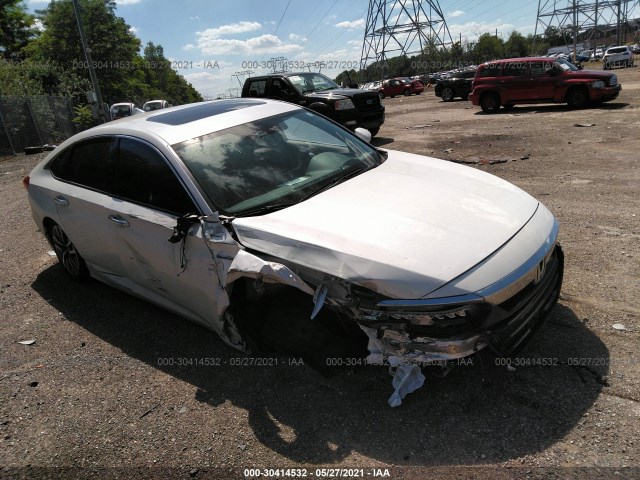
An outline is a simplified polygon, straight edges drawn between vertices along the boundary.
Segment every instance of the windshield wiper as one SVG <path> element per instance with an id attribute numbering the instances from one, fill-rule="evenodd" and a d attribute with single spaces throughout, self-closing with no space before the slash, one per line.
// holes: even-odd
<path id="1" fill-rule="evenodd" d="M 333 178 L 327 182 L 323 184 L 316 190 L 304 197 L 301 201 L 306 200 L 318 194 L 330 189 L 343 182 L 358 175 L 368 169 L 370 168 L 359 165 L 357 165 L 345 170 L 344 170 L 342 175 Z"/>
<path id="2" fill-rule="evenodd" d="M 254 208 L 243 210 L 233 215 L 236 217 L 253 216 L 263 214 L 271 213 L 294 205 L 299 202 L 284 202 L 282 203 L 278 203 L 262 205 Z"/>

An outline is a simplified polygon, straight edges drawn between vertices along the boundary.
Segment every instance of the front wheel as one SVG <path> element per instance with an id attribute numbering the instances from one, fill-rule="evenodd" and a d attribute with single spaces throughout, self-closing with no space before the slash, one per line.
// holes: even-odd
<path id="1" fill-rule="evenodd" d="M 587 106 L 589 99 L 588 92 L 583 88 L 572 88 L 567 94 L 566 100 L 568 104 L 571 108 L 583 108 Z"/>
<path id="2" fill-rule="evenodd" d="M 486 113 L 495 113 L 499 111 L 501 104 L 499 96 L 495 93 L 485 93 L 482 97 L 480 103 L 482 110 Z"/>
<path id="3" fill-rule="evenodd" d="M 453 101 L 455 95 L 453 89 L 449 87 L 445 87 L 442 91 L 442 93 L 441 97 L 444 102 L 449 102 Z"/>
<path id="4" fill-rule="evenodd" d="M 57 224 L 53 223 L 49 230 L 48 235 L 58 259 L 64 270 L 73 280 L 80 281 L 88 278 L 89 274 L 86 264 L 74 245 L 61 227 Z"/>

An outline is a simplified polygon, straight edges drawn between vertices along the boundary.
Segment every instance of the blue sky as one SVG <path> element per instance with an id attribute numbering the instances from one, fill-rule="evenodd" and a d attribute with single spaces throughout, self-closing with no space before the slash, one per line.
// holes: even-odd
<path id="1" fill-rule="evenodd" d="M 149 41 L 162 45 L 166 56 L 173 61 L 176 68 L 205 97 L 234 93 L 234 89 L 239 87 L 238 77 L 233 77 L 234 73 L 250 70 L 258 74 L 267 73 L 266 62 L 275 57 L 284 57 L 295 65 L 324 61 L 327 66 L 321 72 L 333 77 L 346 67 L 359 68 L 369 1 L 365 0 L 238 0 L 231 1 L 213 0 L 117 0 L 117 14 L 124 18 L 144 44 Z M 461 33 L 463 41 L 473 42 L 481 33 L 497 31 L 505 39 L 514 28 L 524 34 L 534 32 L 538 0 L 439 0 L 452 38 L 457 41 Z M 28 7 L 32 10 L 46 7 L 48 0 L 26 0 Z"/>

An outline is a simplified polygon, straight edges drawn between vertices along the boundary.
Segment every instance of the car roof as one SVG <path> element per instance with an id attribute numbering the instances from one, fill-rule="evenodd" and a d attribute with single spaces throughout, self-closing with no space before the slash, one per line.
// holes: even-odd
<path id="1" fill-rule="evenodd" d="M 484 65 L 491 64 L 497 64 L 521 62 L 542 61 L 550 62 L 550 57 L 517 57 L 519 58 L 500 59 L 488 61 L 484 63 Z"/>
<path id="2" fill-rule="evenodd" d="M 128 135 L 144 137 L 151 135 L 161 139 L 171 145 L 203 135 L 267 117 L 296 110 L 302 110 L 302 108 L 293 104 L 274 100 L 262 99 L 235 98 L 196 103 L 167 108 L 133 116 L 100 125 L 85 131 L 73 137 L 73 141 L 88 137 L 99 135 Z"/>

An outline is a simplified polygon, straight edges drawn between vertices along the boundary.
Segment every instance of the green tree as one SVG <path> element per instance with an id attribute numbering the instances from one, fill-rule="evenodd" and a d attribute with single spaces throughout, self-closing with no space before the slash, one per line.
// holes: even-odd
<path id="1" fill-rule="evenodd" d="M 27 45 L 29 41 L 37 35 L 38 31 L 35 27 L 35 17 L 26 12 L 26 7 L 22 0 L 0 0 L 0 51 L 4 59 L 9 60 L 22 58 L 21 50 Z"/>
<path id="2" fill-rule="evenodd" d="M 504 57 L 504 44 L 501 38 L 495 36 L 489 33 L 485 33 L 480 36 L 473 50 L 473 55 L 478 63 Z"/>
<path id="3" fill-rule="evenodd" d="M 104 99 L 109 102 L 124 101 L 123 95 L 126 90 L 131 69 L 140 47 L 140 41 L 130 32 L 130 28 L 123 19 L 115 15 L 116 3 L 112 0 L 80 0 L 80 13 L 87 41 L 95 66 Z M 35 12 L 45 28 L 39 37 L 29 44 L 26 49 L 32 58 L 41 61 L 51 60 L 66 69 L 74 70 L 78 75 L 88 78 L 87 66 L 79 35 L 72 2 L 68 0 L 51 1 L 46 9 Z"/>
<path id="4" fill-rule="evenodd" d="M 90 89 L 90 83 L 87 78 L 80 77 L 71 70 L 64 69 L 52 62 L 36 62 L 28 60 L 20 62 L 0 59 L 0 95 L 53 95 L 70 97 L 77 101 L 85 98 L 85 92 Z"/>
<path id="5" fill-rule="evenodd" d="M 529 55 L 530 47 L 531 43 L 528 39 L 518 32 L 514 30 L 510 34 L 507 40 L 504 45 L 504 51 L 506 57 L 525 57 Z"/>

